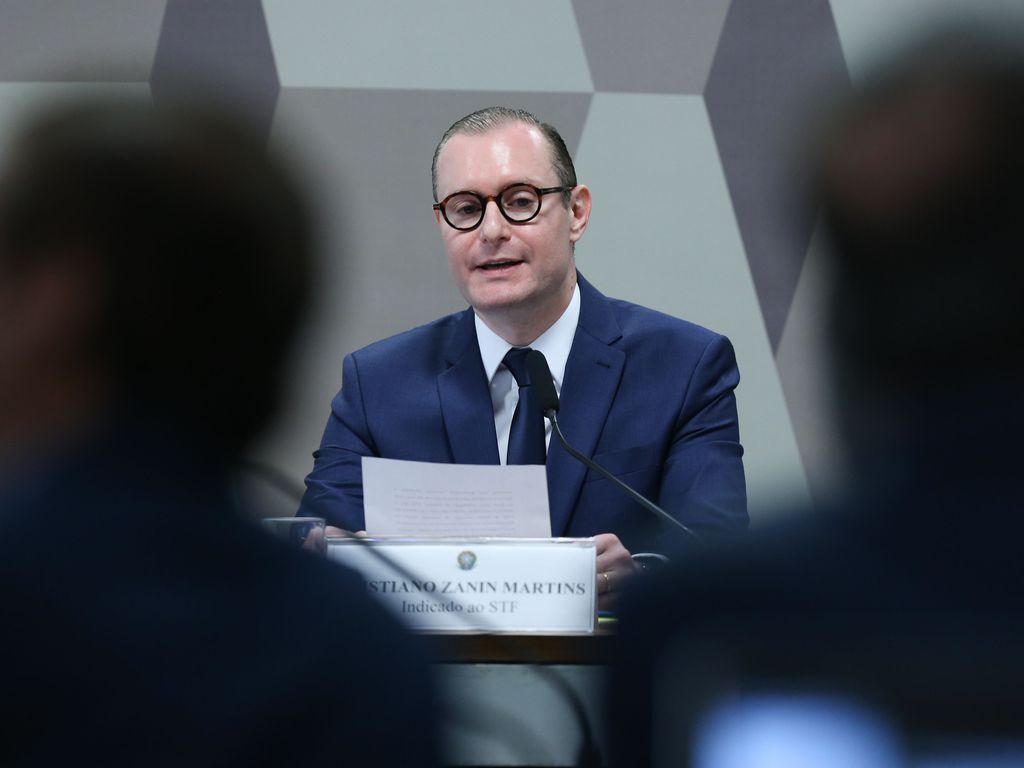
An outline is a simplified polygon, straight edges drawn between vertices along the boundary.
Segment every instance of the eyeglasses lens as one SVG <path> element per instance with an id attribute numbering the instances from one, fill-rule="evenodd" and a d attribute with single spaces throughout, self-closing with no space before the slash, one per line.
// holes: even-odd
<path id="1" fill-rule="evenodd" d="M 444 205 L 444 215 L 447 221 L 455 228 L 466 228 L 473 227 L 482 217 L 482 210 L 481 199 L 469 193 L 456 195 L 448 199 Z"/>
<path id="2" fill-rule="evenodd" d="M 511 219 L 517 221 L 524 221 L 533 217 L 537 212 L 540 203 L 540 199 L 533 187 L 523 186 L 515 186 L 504 190 L 500 198 L 501 206 L 507 216 Z"/>
<path id="3" fill-rule="evenodd" d="M 505 216 L 512 221 L 528 221 L 537 214 L 540 204 L 540 199 L 536 190 L 529 186 L 517 185 L 503 190 L 497 200 Z M 484 217 L 484 200 L 470 192 L 450 197 L 445 203 L 443 212 L 446 220 L 457 229 L 473 229 Z"/>

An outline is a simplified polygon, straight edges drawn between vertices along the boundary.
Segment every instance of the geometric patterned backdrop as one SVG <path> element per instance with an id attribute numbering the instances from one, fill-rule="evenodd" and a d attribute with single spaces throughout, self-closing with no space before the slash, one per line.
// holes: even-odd
<path id="1" fill-rule="evenodd" d="M 829 481 L 836 449 L 822 384 L 817 301 L 821 279 L 813 216 L 795 216 L 790 201 L 793 173 L 809 123 L 861 73 L 876 51 L 949 10 L 987 15 L 1024 12 L 1021 0 L 529 0 L 512 4 L 480 0 L 337 2 L 310 0 L 0 0 L 0 142 L 21 109 L 68 90 L 148 87 L 157 99 L 169 85 L 218 86 L 268 134 L 295 153 L 319 204 L 325 255 L 318 296 L 295 360 L 288 403 L 258 454 L 300 480 L 308 469 L 340 377 L 341 356 L 362 345 L 464 306 L 451 281 L 431 214 L 430 155 L 442 131 L 460 115 L 489 104 L 522 106 L 559 127 L 576 160 L 579 179 L 593 189 L 594 209 L 589 230 L 577 249 L 577 265 L 603 292 L 689 319 L 728 335 L 735 345 L 742 377 L 738 398 L 752 518 L 756 524 L 785 499 L 804 499 Z"/>

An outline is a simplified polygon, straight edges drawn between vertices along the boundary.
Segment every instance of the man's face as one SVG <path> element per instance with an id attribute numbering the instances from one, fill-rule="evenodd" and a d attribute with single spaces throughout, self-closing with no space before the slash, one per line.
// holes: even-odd
<path id="1" fill-rule="evenodd" d="M 529 320 L 531 324 L 541 323 L 541 331 L 554 322 L 567 306 L 576 281 L 572 244 L 582 236 L 589 217 L 590 199 L 587 187 L 579 186 L 572 191 L 568 210 L 558 192 L 543 196 L 539 216 L 524 224 L 508 223 L 493 201 L 487 204 L 483 221 L 473 231 L 460 231 L 451 227 L 435 212 L 452 273 L 459 290 L 485 322 L 492 319 L 504 323 Z M 457 191 L 471 191 L 485 196 L 494 195 L 513 183 L 528 183 L 540 188 L 559 186 L 546 138 L 536 127 L 521 123 L 511 123 L 480 135 L 457 134 L 442 148 L 437 165 L 437 192 L 440 200 Z"/>

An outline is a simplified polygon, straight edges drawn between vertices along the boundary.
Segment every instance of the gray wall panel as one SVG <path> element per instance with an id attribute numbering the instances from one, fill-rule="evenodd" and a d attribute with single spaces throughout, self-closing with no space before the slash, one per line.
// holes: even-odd
<path id="1" fill-rule="evenodd" d="M 833 89 L 831 75 L 846 63 L 855 80 L 872 54 L 951 10 L 989 18 L 1024 14 L 1020 0 L 646 0 L 634 3 L 537 0 L 516 4 L 471 0 L 428 3 L 399 0 L 357 4 L 320 0 L 234 0 L 220 4 L 175 0 L 167 17 L 163 0 L 0 0 L 0 141 L 21 108 L 87 81 L 148 83 L 152 71 L 158 91 L 167 73 L 190 72 L 194 81 L 227 81 L 237 101 L 254 106 L 253 120 L 298 153 L 320 206 L 327 263 L 299 349 L 285 409 L 257 453 L 299 479 L 306 472 L 339 380 L 341 356 L 357 346 L 464 306 L 451 282 L 430 210 L 429 160 L 435 141 L 452 120 L 492 102 L 525 106 L 562 129 L 596 195 L 592 226 L 578 249 L 580 266 L 605 292 L 650 305 L 726 332 L 734 339 L 743 376 L 739 400 L 755 524 L 786 494 L 806 495 L 807 479 L 815 490 L 827 483 L 837 440 L 827 416 L 827 387 L 820 384 L 819 264 L 808 221 L 787 232 L 779 202 L 792 161 L 778 142 L 800 136 L 808 119 L 799 102 L 803 87 Z"/>
<path id="2" fill-rule="evenodd" d="M 0 81 L 86 81 L 117 82 L 144 81 L 148 78 L 165 8 L 165 0 L 103 0 L 99 2 L 84 2 L 80 0 L 0 0 Z"/>

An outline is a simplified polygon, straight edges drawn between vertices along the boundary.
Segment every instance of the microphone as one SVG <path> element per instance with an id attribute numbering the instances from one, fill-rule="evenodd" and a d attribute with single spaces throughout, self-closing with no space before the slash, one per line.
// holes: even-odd
<path id="1" fill-rule="evenodd" d="M 641 506 L 655 515 L 671 527 L 703 543 L 701 538 L 698 534 L 586 456 L 571 446 L 564 436 L 558 423 L 557 416 L 560 407 L 559 398 L 554 386 L 552 375 L 543 353 L 537 350 L 531 350 L 526 356 L 525 361 L 533 396 L 547 419 L 551 422 L 553 430 L 563 448 L 573 457 L 608 480 Z"/>

